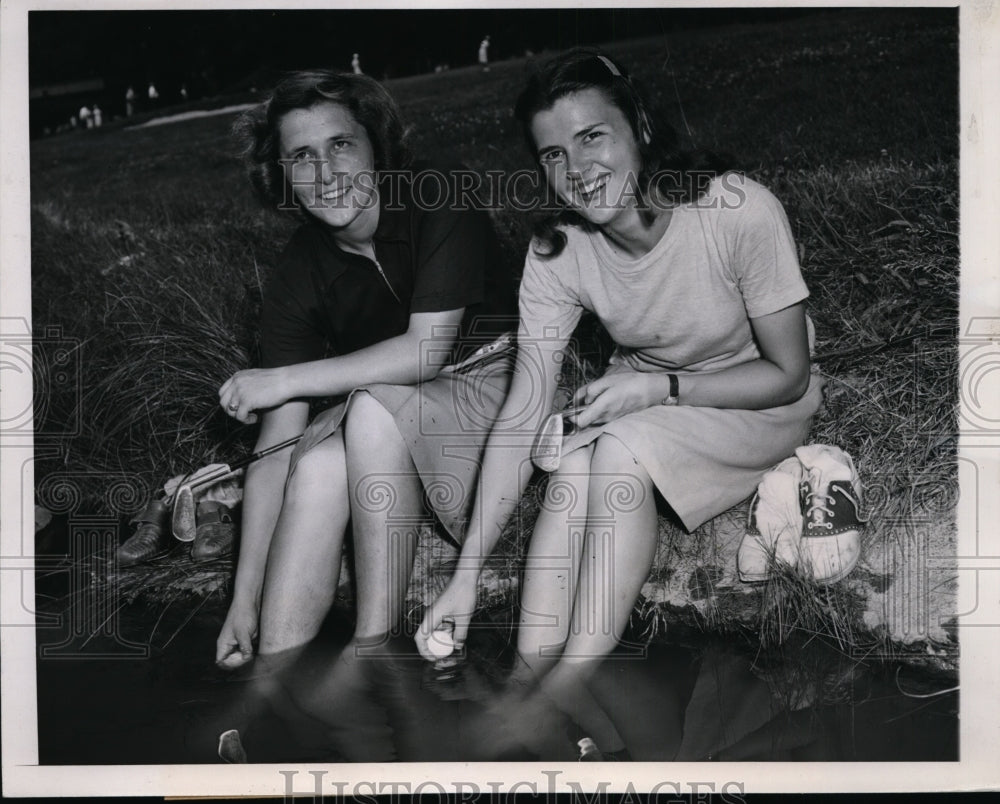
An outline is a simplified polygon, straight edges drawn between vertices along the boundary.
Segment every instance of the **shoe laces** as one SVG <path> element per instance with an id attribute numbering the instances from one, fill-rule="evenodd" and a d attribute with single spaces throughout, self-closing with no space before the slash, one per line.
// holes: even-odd
<path id="1" fill-rule="evenodd" d="M 149 543 L 156 544 L 160 541 L 161 535 L 160 531 L 157 526 L 151 523 L 142 523 L 137 529 L 133 536 L 128 540 L 134 544 L 142 544 L 144 545 Z"/>
<path id="2" fill-rule="evenodd" d="M 806 527 L 831 529 L 835 526 L 831 520 L 834 514 L 830 507 L 836 505 L 836 500 L 829 492 L 829 485 L 818 488 L 816 473 L 811 473 L 810 480 L 803 483 L 805 491 L 805 516 L 808 521 Z"/>

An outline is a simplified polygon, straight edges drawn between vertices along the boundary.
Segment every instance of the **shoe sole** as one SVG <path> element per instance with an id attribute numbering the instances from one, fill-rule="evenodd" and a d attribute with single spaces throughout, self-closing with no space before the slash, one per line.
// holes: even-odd
<path id="1" fill-rule="evenodd" d="M 858 564 L 861 552 L 860 545 L 860 532 L 855 531 L 831 536 L 811 537 L 805 536 L 800 544 L 800 566 L 811 576 L 813 580 L 821 585 L 829 585 L 839 582 L 848 576 Z M 839 559 L 844 553 L 844 546 L 853 550 L 853 556 L 834 573 L 825 577 L 818 577 L 816 557 L 832 556 Z M 836 551 L 823 551 L 820 542 L 829 544 L 830 540 L 836 545 Z M 849 537 L 846 545 L 843 544 L 845 536 Z M 810 545 L 817 548 L 815 553 Z M 829 566 L 832 562 L 824 562 Z"/>

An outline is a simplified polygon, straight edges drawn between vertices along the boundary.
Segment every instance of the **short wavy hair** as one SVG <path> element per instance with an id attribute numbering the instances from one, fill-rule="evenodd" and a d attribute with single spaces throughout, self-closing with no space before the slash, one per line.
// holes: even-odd
<path id="1" fill-rule="evenodd" d="M 287 74 L 273 89 L 266 100 L 241 115 L 234 124 L 233 133 L 241 150 L 242 162 L 255 193 L 264 204 L 271 207 L 281 207 L 295 196 L 287 191 L 284 172 L 280 160 L 280 124 L 285 115 L 297 109 L 307 109 L 324 102 L 333 102 L 345 107 L 365 130 L 372 144 L 375 171 L 392 171 L 407 168 L 412 160 L 397 103 L 381 84 L 368 76 L 342 73 L 331 70 L 307 70 Z"/>
<path id="2" fill-rule="evenodd" d="M 642 214 L 650 221 L 649 199 L 653 190 L 672 203 L 684 203 L 694 200 L 705 192 L 712 177 L 728 170 L 728 158 L 703 150 L 681 151 L 679 135 L 670 124 L 654 115 L 644 96 L 635 85 L 622 65 L 595 47 L 578 47 L 554 57 L 535 69 L 517 100 L 514 111 L 533 156 L 537 151 L 531 130 L 531 122 L 537 113 L 548 110 L 564 96 L 589 89 L 598 89 L 626 118 L 639 146 L 641 169 L 637 178 Z M 534 222 L 534 234 L 542 249 L 534 248 L 541 256 L 557 256 L 563 249 L 567 240 L 559 225 L 572 225 L 587 229 L 594 228 L 584 218 L 564 205 L 546 184 L 548 196 L 542 207 L 550 211 L 555 206 L 559 211 L 542 215 Z"/>

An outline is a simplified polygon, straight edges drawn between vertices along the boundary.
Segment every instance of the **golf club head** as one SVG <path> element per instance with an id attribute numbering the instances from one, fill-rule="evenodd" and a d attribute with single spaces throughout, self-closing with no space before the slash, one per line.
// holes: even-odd
<path id="1" fill-rule="evenodd" d="M 183 485 L 176 491 L 172 515 L 172 532 L 175 538 L 182 542 L 193 542 L 196 534 L 196 509 L 192 490 L 189 485 Z"/>
<path id="2" fill-rule="evenodd" d="M 564 431 L 564 422 L 562 413 L 555 413 L 548 417 L 539 431 L 532 447 L 531 458 L 535 466 L 545 472 L 552 472 L 558 469 L 561 461 L 562 443 Z"/>

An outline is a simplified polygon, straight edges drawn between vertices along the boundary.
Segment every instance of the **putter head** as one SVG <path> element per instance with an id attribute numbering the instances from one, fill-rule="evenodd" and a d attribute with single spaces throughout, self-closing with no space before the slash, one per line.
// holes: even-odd
<path id="1" fill-rule="evenodd" d="M 547 418 L 537 435 L 531 451 L 531 459 L 535 466 L 545 472 L 552 472 L 558 469 L 561 461 L 562 443 L 564 431 L 564 421 L 562 413 L 554 413 Z"/>
<path id="2" fill-rule="evenodd" d="M 175 538 L 183 542 L 193 542 L 196 534 L 196 512 L 192 489 L 189 485 L 182 485 L 175 494 L 172 516 L 172 532 Z"/>

